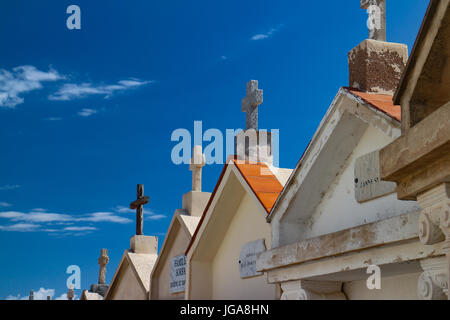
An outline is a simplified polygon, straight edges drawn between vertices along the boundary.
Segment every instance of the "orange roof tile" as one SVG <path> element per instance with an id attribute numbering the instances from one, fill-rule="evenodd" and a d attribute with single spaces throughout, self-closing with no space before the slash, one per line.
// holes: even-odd
<path id="1" fill-rule="evenodd" d="M 363 100 L 384 113 L 401 122 L 401 106 L 393 104 L 393 96 L 389 95 L 369 93 L 359 91 L 356 89 L 346 88 L 352 94 L 363 99 Z"/>
<path id="2" fill-rule="evenodd" d="M 264 207 L 269 214 L 271 210 L 283 188 L 283 187 L 274 174 L 270 170 L 267 165 L 262 163 L 254 164 L 245 163 L 234 159 L 234 163 L 248 184 Z"/>

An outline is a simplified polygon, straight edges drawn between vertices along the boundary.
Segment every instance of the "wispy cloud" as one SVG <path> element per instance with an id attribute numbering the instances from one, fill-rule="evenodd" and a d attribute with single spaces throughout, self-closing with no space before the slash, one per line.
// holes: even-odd
<path id="1" fill-rule="evenodd" d="M 35 291 L 33 295 L 35 301 L 36 300 L 46 300 L 49 295 L 51 299 L 58 300 L 68 300 L 67 295 L 67 293 L 62 294 L 59 296 L 55 298 L 55 289 L 46 289 L 41 287 L 39 290 Z M 7 300 L 28 300 L 30 296 L 26 295 L 23 295 L 20 294 L 16 295 L 9 295 L 4 299 Z M 78 298 L 75 294 L 74 299 Z"/>
<path id="2" fill-rule="evenodd" d="M 34 209 L 29 212 L 9 211 L 0 212 L 0 219 L 8 220 L 11 224 L 7 225 L 0 225 L 0 231 L 21 232 L 34 232 L 38 231 L 45 232 L 52 234 L 62 234 L 83 235 L 95 230 L 98 228 L 91 225 L 85 226 L 78 226 L 75 224 L 84 222 L 89 224 L 105 222 L 123 224 L 131 223 L 133 220 L 121 216 L 116 212 L 95 212 L 91 213 L 74 215 L 61 213 L 51 213 L 44 209 Z"/>
<path id="3" fill-rule="evenodd" d="M 229 58 L 227 56 L 223 55 L 219 58 L 221 58 L 221 60 L 226 60 Z"/>
<path id="4" fill-rule="evenodd" d="M 20 185 L 3 185 L 5 186 L 0 186 L 0 191 L 12 190 L 17 189 L 21 187 Z"/>
<path id="5" fill-rule="evenodd" d="M 5 202 L 0 202 L 0 207 L 11 207 L 12 205 L 12 204 Z"/>
<path id="6" fill-rule="evenodd" d="M 49 121 L 59 121 L 63 119 L 60 117 L 47 117 L 49 118 L 45 118 L 42 120 Z"/>
<path id="7" fill-rule="evenodd" d="M 98 111 L 94 109 L 85 108 L 81 110 L 77 113 L 78 116 L 83 117 L 88 117 L 97 113 L 98 113 Z"/>
<path id="8" fill-rule="evenodd" d="M 6 226 L 0 226 L 0 230 L 4 231 L 13 232 L 32 232 L 37 230 L 38 228 L 39 230 L 40 225 L 25 223 L 19 223 L 15 224 Z"/>
<path id="9" fill-rule="evenodd" d="M 49 69 L 49 71 L 42 71 L 33 66 L 27 65 L 23 65 L 12 69 L 11 71 L 0 69 L 0 107 L 14 108 L 18 105 L 23 103 L 24 101 L 23 95 L 29 92 L 41 89 L 44 82 L 53 82 L 64 79 L 64 76 L 60 75 L 55 69 Z"/>
<path id="10" fill-rule="evenodd" d="M 148 220 L 158 220 L 166 218 L 166 215 L 160 214 L 158 214 L 151 210 L 144 207 L 143 213 L 146 215 L 145 219 Z M 115 212 L 122 213 L 136 213 L 136 211 L 124 206 L 116 206 L 114 209 Z"/>
<path id="11" fill-rule="evenodd" d="M 49 100 L 53 100 L 66 101 L 83 98 L 94 95 L 99 95 L 108 98 L 115 93 L 120 91 L 124 91 L 137 88 L 145 85 L 153 83 L 155 81 L 145 81 L 137 79 L 130 79 L 126 80 L 121 80 L 115 84 L 107 85 L 95 85 L 91 83 L 83 83 L 79 84 L 73 83 L 64 84 L 57 92 L 49 96 Z"/>
<path id="12" fill-rule="evenodd" d="M 255 41 L 267 39 L 274 35 L 275 33 L 279 31 L 282 26 L 283 25 L 279 25 L 278 27 L 272 28 L 268 31 L 264 33 L 261 33 L 253 35 L 250 39 L 253 41 Z"/>

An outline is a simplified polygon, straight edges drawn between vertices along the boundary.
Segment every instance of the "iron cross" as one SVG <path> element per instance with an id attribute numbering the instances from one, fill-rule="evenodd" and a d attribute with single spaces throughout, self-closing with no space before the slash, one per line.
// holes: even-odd
<path id="1" fill-rule="evenodd" d="M 136 235 L 143 235 L 143 205 L 147 204 L 150 200 L 148 196 L 144 196 L 144 187 L 142 184 L 138 184 L 137 187 L 137 199 L 130 204 L 130 209 L 136 209 Z"/>

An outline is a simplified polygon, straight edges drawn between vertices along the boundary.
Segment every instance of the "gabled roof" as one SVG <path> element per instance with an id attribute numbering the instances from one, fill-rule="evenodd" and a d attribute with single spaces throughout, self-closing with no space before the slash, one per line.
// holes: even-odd
<path id="1" fill-rule="evenodd" d="M 119 281 L 118 277 L 127 264 L 130 266 L 139 284 L 143 290 L 148 293 L 150 284 L 149 281 L 151 272 L 157 259 L 157 254 L 139 254 L 135 253 L 125 250 L 118 267 L 115 273 L 110 285 L 107 293 L 105 297 L 105 300 L 109 298 L 114 290 L 116 289 L 117 285 L 116 281 Z"/>
<path id="2" fill-rule="evenodd" d="M 394 105 L 391 95 L 384 95 L 362 92 L 353 88 L 342 87 L 338 92 L 310 142 L 297 164 L 290 177 L 272 208 L 267 218 L 267 222 L 271 222 L 275 210 L 281 206 L 280 204 L 289 193 L 289 197 L 293 196 L 290 189 L 294 184 L 294 189 L 300 188 L 293 181 L 297 179 L 297 175 L 305 165 L 304 160 L 309 154 L 318 152 L 317 150 L 313 152 L 312 149 L 323 145 L 319 141 L 320 137 L 325 129 L 328 125 L 336 125 L 335 120 L 332 121 L 333 114 L 344 97 L 348 97 L 359 104 L 366 107 L 370 110 L 374 110 L 376 114 L 385 119 L 393 126 L 400 127 L 400 121 L 401 107 Z M 351 141 L 355 139 L 357 135 L 362 135 L 364 129 L 355 127 L 354 129 L 348 128 L 347 135 Z M 284 205 L 282 210 L 288 209 Z M 308 201 L 312 202 L 309 197 Z M 333 175 L 329 177 L 332 179 Z"/>
<path id="3" fill-rule="evenodd" d="M 234 165 L 244 180 L 248 185 L 266 212 L 269 214 L 277 199 L 280 194 L 287 179 L 283 179 L 283 175 L 289 174 L 293 171 L 289 169 L 268 168 L 270 167 L 263 163 L 257 163 L 255 164 L 243 161 L 237 160 L 236 156 L 230 156 L 225 164 L 221 174 L 213 192 L 207 204 L 193 236 L 186 250 L 186 254 L 190 249 L 197 236 L 198 232 L 211 205 L 223 180 L 223 178 L 230 164 Z"/>
<path id="4" fill-rule="evenodd" d="M 401 105 L 395 105 L 393 101 L 393 95 L 378 94 L 362 92 L 357 89 L 349 88 L 344 88 L 351 94 L 362 99 L 367 103 L 386 114 L 395 119 L 401 122 Z"/>

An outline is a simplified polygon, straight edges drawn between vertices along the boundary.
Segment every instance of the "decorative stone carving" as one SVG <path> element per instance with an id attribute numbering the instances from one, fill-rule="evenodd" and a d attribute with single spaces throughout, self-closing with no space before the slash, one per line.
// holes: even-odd
<path id="1" fill-rule="evenodd" d="M 440 258 L 435 258 L 423 260 L 420 263 L 424 271 L 419 277 L 418 286 L 418 297 L 422 300 L 446 300 L 448 293 L 448 274 L 446 258 L 444 257 L 438 257 Z"/>
<path id="2" fill-rule="evenodd" d="M 422 208 L 421 215 L 419 221 L 419 236 L 422 243 L 426 245 L 432 245 L 443 241 L 446 239 L 450 239 L 450 184 L 444 183 L 422 194 L 417 197 L 419 203 Z"/>
<path id="3" fill-rule="evenodd" d="M 346 300 L 346 296 L 341 292 L 342 284 L 341 282 L 322 281 L 299 280 L 295 281 L 286 282 L 281 284 L 282 292 L 281 300 Z"/>

